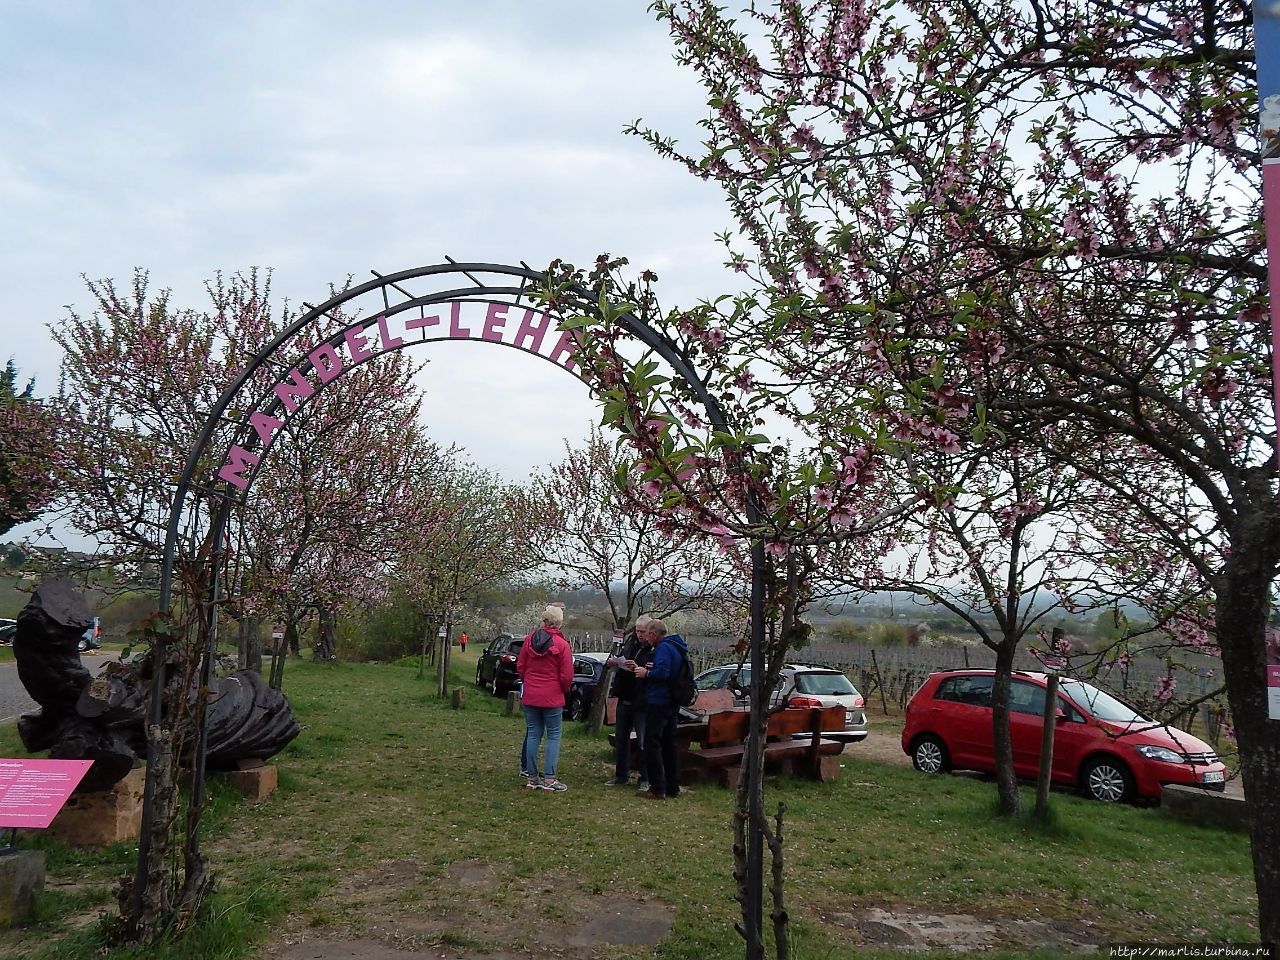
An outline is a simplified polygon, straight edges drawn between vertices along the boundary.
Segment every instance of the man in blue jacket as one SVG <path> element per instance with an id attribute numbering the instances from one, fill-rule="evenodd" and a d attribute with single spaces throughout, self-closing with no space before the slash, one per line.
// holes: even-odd
<path id="1" fill-rule="evenodd" d="M 654 657 L 648 668 L 637 666 L 635 673 L 637 678 L 647 678 L 646 703 L 646 726 L 644 748 L 650 788 L 639 795 L 650 799 L 674 798 L 680 794 L 680 776 L 676 737 L 679 707 L 671 701 L 669 684 L 676 676 L 687 654 L 686 643 L 679 634 L 668 635 L 665 622 L 652 618 L 643 630 L 642 636 L 654 650 Z"/>

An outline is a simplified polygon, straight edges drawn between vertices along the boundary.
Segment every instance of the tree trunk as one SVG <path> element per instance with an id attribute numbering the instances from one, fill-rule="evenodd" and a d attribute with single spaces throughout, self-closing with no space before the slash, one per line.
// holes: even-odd
<path id="1" fill-rule="evenodd" d="M 282 635 L 281 639 L 273 641 L 272 657 L 270 667 L 269 688 L 277 690 L 282 689 L 283 676 L 288 647 Z"/>
<path id="2" fill-rule="evenodd" d="M 1278 554 L 1276 520 L 1261 511 L 1241 515 L 1241 519 L 1231 538 L 1232 549 L 1215 584 L 1216 625 L 1231 714 L 1239 749 L 1244 790 L 1252 813 L 1251 846 L 1258 902 L 1260 941 L 1275 948 L 1280 944 L 1280 719 L 1268 719 L 1266 633 L 1271 587 Z"/>
<path id="3" fill-rule="evenodd" d="M 424 624 L 421 642 L 417 679 L 422 681 L 425 677 L 428 651 L 431 636 L 429 624 Z"/>
<path id="4" fill-rule="evenodd" d="M 439 638 L 440 657 L 437 672 L 437 696 L 446 696 L 448 685 L 448 673 L 451 654 L 451 623 L 446 623 L 444 627 L 444 636 Z"/>
<path id="5" fill-rule="evenodd" d="M 319 611 L 318 639 L 313 651 L 313 660 L 317 662 L 326 662 L 336 659 L 336 613 L 332 608 L 321 607 Z"/>
<path id="6" fill-rule="evenodd" d="M 285 629 L 285 641 L 288 651 L 296 656 L 300 656 L 300 642 L 298 624 L 296 618 L 290 616 L 286 622 Z"/>
<path id="7" fill-rule="evenodd" d="M 1017 778 L 1014 770 L 1009 719 L 1009 694 L 1014 655 L 1016 645 L 1005 639 L 997 646 L 992 696 L 992 717 L 995 767 L 997 786 L 997 813 L 1006 816 L 1017 814 L 1020 809 L 1020 797 Z"/>
<path id="8" fill-rule="evenodd" d="M 149 774 L 154 784 L 150 841 L 144 872 L 145 881 L 141 891 L 137 891 L 137 904 L 132 902 L 134 878 L 121 887 L 120 901 L 130 939 L 142 940 L 158 930 L 171 917 L 173 892 L 169 881 L 171 874 L 167 860 L 172 847 L 171 829 L 178 812 L 178 794 L 174 730 L 151 724 L 147 735 L 153 749 L 153 762 Z"/>
<path id="9" fill-rule="evenodd" d="M 261 634 L 261 619 L 256 616 L 246 615 L 240 620 L 239 653 L 239 665 L 241 669 L 248 669 L 262 674 L 263 648 Z"/>
<path id="10" fill-rule="evenodd" d="M 593 735 L 598 733 L 603 727 L 607 712 L 607 703 L 609 692 L 612 687 L 617 668 L 611 666 L 605 668 L 589 711 L 587 719 L 588 731 Z M 617 650 L 617 645 L 624 637 L 623 630 L 615 625 L 612 636 L 614 645 L 610 651 Z"/>

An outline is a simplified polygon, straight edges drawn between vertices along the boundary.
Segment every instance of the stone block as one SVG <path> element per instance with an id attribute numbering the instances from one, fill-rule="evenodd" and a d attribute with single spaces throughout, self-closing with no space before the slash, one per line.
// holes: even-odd
<path id="1" fill-rule="evenodd" d="M 219 774 L 244 797 L 251 800 L 264 799 L 278 788 L 278 769 L 274 765 L 258 764 L 258 765 Z"/>
<path id="2" fill-rule="evenodd" d="M 0 929 L 7 928 L 30 917 L 37 897 L 43 889 L 45 874 L 45 857 L 43 851 L 11 850 L 0 853 Z"/>
<path id="3" fill-rule="evenodd" d="M 73 794 L 48 829 L 50 834 L 68 845 L 86 848 L 98 848 L 125 841 L 136 840 L 140 834 L 143 794 L 145 782 L 145 767 L 138 767 L 107 790 L 93 793 Z"/>
<path id="4" fill-rule="evenodd" d="M 1251 822 L 1251 813 L 1246 797 L 1175 784 L 1163 787 L 1161 802 L 1161 809 L 1177 819 L 1217 828 L 1244 831 L 1249 831 Z"/>

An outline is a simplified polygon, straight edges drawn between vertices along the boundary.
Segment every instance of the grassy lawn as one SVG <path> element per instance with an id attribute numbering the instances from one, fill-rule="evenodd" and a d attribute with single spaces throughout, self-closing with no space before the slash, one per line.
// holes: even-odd
<path id="1" fill-rule="evenodd" d="M 502 716 L 502 703 L 470 687 L 464 712 L 436 699 L 410 666 L 290 663 L 284 684 L 305 731 L 278 759 L 282 789 L 255 805 L 218 790 L 205 845 L 221 878 L 214 915 L 199 939 L 144 956 L 208 958 L 252 955 L 254 942 L 367 937 L 408 949 L 434 946 L 478 956 L 504 950 L 527 956 L 592 955 L 552 949 L 598 912 L 640 902 L 671 908 L 675 926 L 656 953 L 667 960 L 739 958 L 729 844 L 730 792 L 701 785 L 679 800 L 661 805 L 601 785 L 610 772 L 607 742 L 567 727 L 560 774 L 571 790 L 558 795 L 525 791 L 516 772 L 522 720 Z M 1155 809 L 1106 806 L 1055 793 L 1056 824 L 1048 830 L 992 817 L 993 785 L 964 777 L 928 778 L 902 767 L 862 760 L 851 747 L 837 783 L 784 779 L 767 782 L 766 809 L 786 804 L 788 896 L 800 960 L 849 956 L 864 938 L 850 918 L 873 907 L 970 916 L 1012 927 L 1031 920 L 1094 943 L 1121 941 L 1254 941 L 1255 903 L 1246 837 L 1168 821 Z M 132 846 L 86 854 L 38 837 L 24 840 L 49 852 L 49 882 L 37 922 L 0 940 L 0 957 L 68 960 L 95 955 L 95 914 L 110 907 L 115 877 L 133 870 Z M 0 730 L 0 755 L 23 756 L 12 725 Z M 654 956 L 652 948 L 600 947 L 598 957 Z M 474 674 L 475 654 L 455 655 L 457 686 Z M 903 956 L 892 949 L 861 948 L 858 957 Z M 1012 944 L 1003 956 L 1034 955 Z"/>

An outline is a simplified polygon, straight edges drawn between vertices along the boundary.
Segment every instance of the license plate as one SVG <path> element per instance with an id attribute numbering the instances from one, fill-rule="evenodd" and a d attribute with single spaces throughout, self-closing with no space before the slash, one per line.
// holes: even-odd
<path id="1" fill-rule="evenodd" d="M 1221 772 L 1206 772 L 1203 776 L 1203 783 L 1220 783 L 1224 782 L 1224 774 Z"/>
<path id="2" fill-rule="evenodd" d="M 851 711 L 846 711 L 846 724 L 852 724 L 854 721 L 854 713 Z"/>

